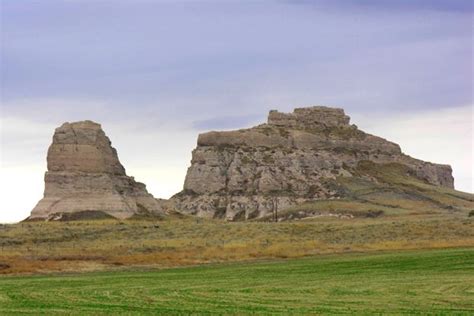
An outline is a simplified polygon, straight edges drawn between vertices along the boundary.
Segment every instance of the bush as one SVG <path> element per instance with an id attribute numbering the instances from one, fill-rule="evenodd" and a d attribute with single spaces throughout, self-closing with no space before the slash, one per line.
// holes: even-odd
<path id="1" fill-rule="evenodd" d="M 5 263 L 1 263 L 0 261 L 0 270 L 5 270 L 10 268 L 10 265 Z"/>
<path id="2" fill-rule="evenodd" d="M 474 217 L 474 210 L 471 210 L 468 215 L 468 217 Z"/>

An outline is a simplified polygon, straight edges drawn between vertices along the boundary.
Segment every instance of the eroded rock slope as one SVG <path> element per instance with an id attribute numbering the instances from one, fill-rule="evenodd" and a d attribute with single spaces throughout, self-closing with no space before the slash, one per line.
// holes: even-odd
<path id="1" fill-rule="evenodd" d="M 422 161 L 403 154 L 399 146 L 382 138 L 365 133 L 349 123 L 350 119 L 341 109 L 316 106 L 295 109 L 293 113 L 281 113 L 277 111 L 270 111 L 267 123 L 251 128 L 234 131 L 210 132 L 199 135 L 197 147 L 193 152 L 191 164 L 188 170 L 183 190 L 171 199 L 180 212 L 211 218 L 225 218 L 229 220 L 239 220 L 263 217 L 290 206 L 316 200 L 345 198 L 345 191 L 337 184 L 340 177 L 362 177 L 372 181 L 378 181 L 357 171 L 358 164 L 363 161 L 370 161 L 378 164 L 397 163 L 407 166 L 410 174 L 432 185 L 453 188 L 453 180 L 451 167 Z"/>
<path id="2" fill-rule="evenodd" d="M 152 195 L 148 193 L 144 184 L 135 181 L 133 177 L 127 176 L 124 168 L 118 158 L 116 150 L 112 147 L 109 139 L 105 134 L 100 125 L 91 121 L 82 121 L 73 123 L 65 123 L 55 130 L 52 143 L 49 148 L 47 158 L 47 166 L 48 170 L 45 174 L 45 187 L 44 196 L 32 211 L 29 219 L 60 219 L 64 214 L 82 212 L 81 214 L 102 212 L 117 218 L 127 218 L 137 214 L 145 213 L 158 214 L 162 213 L 159 203 Z"/>

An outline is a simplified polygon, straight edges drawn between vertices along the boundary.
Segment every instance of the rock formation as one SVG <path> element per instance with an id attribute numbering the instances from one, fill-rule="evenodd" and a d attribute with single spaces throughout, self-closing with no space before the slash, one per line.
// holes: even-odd
<path id="1" fill-rule="evenodd" d="M 225 218 L 229 220 L 251 219 L 265 216 L 276 210 L 284 209 L 292 205 L 314 200 L 339 198 L 344 197 L 344 193 L 337 189 L 337 178 L 342 177 L 351 177 L 355 175 L 358 164 L 363 160 L 381 164 L 388 163 L 399 163 L 409 167 L 410 173 L 429 184 L 454 188 L 451 166 L 434 164 L 412 158 L 402 153 L 399 146 L 382 138 L 368 134 L 349 124 L 350 118 L 340 109 L 318 106 L 306 108 L 299 108 L 288 114 L 270 110 L 268 123 L 251 128 L 234 131 L 210 132 L 199 135 L 197 147 L 193 152 L 191 164 L 188 170 L 183 191 L 171 198 L 180 212 L 211 218 Z"/>
<path id="2" fill-rule="evenodd" d="M 91 121 L 82 121 L 73 123 L 65 123 L 55 130 L 52 143 L 48 150 L 47 163 L 48 170 L 45 175 L 45 187 L 44 196 L 32 211 L 29 219 L 59 219 L 62 214 L 80 212 L 103 212 L 117 218 L 128 218 L 135 214 L 147 213 L 158 214 L 162 213 L 159 203 L 152 195 L 148 193 L 144 184 L 135 181 L 133 177 L 127 176 L 124 168 L 119 161 L 116 150 L 112 147 L 109 139 L 105 134 L 100 125 Z"/>

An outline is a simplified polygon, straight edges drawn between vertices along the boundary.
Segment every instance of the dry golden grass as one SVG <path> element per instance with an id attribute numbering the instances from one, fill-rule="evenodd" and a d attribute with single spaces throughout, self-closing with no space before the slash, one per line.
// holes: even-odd
<path id="1" fill-rule="evenodd" d="M 111 220 L 67 222 L 29 222 L 12 225 L 3 225 L 0 229 L 0 273 L 6 274 L 25 273 L 45 273 L 53 271 L 83 271 L 113 269 L 134 266 L 167 267 L 219 262 L 241 261 L 276 258 L 290 258 L 335 253 L 431 248 L 462 247 L 474 247 L 474 219 L 463 214 L 386 215 L 376 218 L 364 218 L 342 219 L 325 217 L 287 222 L 228 222 L 190 218 L 170 218 L 157 222 L 134 220 L 125 221 Z"/>

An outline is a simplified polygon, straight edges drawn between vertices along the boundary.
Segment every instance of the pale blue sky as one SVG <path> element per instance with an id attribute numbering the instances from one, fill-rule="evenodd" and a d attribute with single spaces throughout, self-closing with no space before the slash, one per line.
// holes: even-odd
<path id="1" fill-rule="evenodd" d="M 396 138 L 392 132 L 373 125 L 382 118 L 421 118 L 445 111 L 462 111 L 440 126 L 424 126 L 440 134 L 429 136 L 434 142 L 448 135 L 464 141 L 472 139 L 472 129 L 453 130 L 453 126 L 472 123 L 472 1 L 445 0 L 277 1 L 226 1 L 76 0 L 36 1 L 1 0 L 2 170 L 45 169 L 44 157 L 54 127 L 65 121 L 91 119 L 101 122 L 106 130 L 117 130 L 117 136 L 110 135 L 130 173 L 143 165 L 149 168 L 142 171 L 147 184 L 161 181 L 148 175 L 161 168 L 181 171 L 168 174 L 169 189 L 155 195 L 168 195 L 179 190 L 198 132 L 213 129 L 225 129 L 249 126 L 263 121 L 269 108 L 288 111 L 297 106 L 321 104 L 345 108 L 359 126 Z M 453 158 L 442 156 L 440 148 L 428 148 L 426 159 L 453 164 L 458 178 L 464 177 L 461 188 L 472 192 L 472 170 L 455 161 L 460 156 L 464 162 L 472 159 L 472 140 L 467 146 L 453 141 L 452 148 L 442 149 L 456 154 Z M 129 147 L 141 142 L 133 139 L 128 143 L 118 136 L 124 129 L 142 141 L 153 135 L 156 145 L 140 149 Z M 23 123 L 31 132 L 18 129 Z"/>

